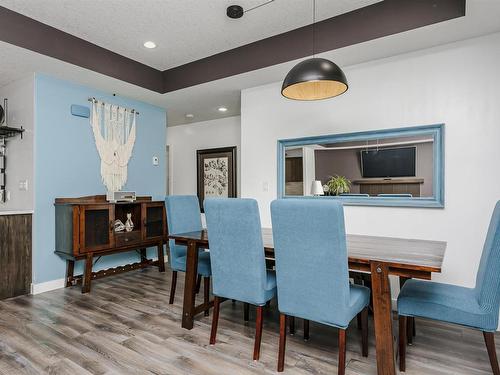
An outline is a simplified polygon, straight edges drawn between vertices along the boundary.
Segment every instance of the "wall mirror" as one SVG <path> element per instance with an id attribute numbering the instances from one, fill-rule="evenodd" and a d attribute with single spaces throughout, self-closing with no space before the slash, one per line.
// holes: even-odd
<path id="1" fill-rule="evenodd" d="M 320 199 L 340 199 L 345 205 L 363 205 L 444 208 L 444 124 L 333 135 L 282 140 L 278 140 L 278 198 L 310 197 Z"/>

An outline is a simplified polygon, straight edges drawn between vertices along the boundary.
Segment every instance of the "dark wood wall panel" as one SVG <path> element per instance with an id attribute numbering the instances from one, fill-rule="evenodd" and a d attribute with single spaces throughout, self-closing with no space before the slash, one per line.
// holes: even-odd
<path id="1" fill-rule="evenodd" d="M 29 294 L 32 280 L 32 215 L 2 215 L 0 218 L 0 299 L 3 299 L 26 294 Z"/>

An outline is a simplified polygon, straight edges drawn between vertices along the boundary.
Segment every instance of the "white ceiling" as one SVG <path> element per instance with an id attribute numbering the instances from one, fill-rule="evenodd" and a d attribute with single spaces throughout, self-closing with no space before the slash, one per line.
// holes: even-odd
<path id="1" fill-rule="evenodd" d="M 0 87 L 12 81 L 23 77 L 34 72 L 41 72 L 110 92 L 144 101 L 166 108 L 170 126 L 231 116 L 240 114 L 240 90 L 269 83 L 280 81 L 295 62 L 290 62 L 211 82 L 162 95 L 76 66 L 4 43 L 0 42 Z M 344 48 L 324 54 L 324 56 L 332 59 L 348 71 L 352 65 L 431 47 L 473 37 L 500 31 L 500 0 L 467 0 L 467 16 L 442 23 Z M 224 115 L 216 110 L 221 104 L 229 108 Z M 50 4 L 60 2 L 55 0 L 39 0 L 31 2 Z M 185 113 L 193 113 L 196 117 L 191 120 L 185 118 Z M 95 0 L 88 0 L 85 4 L 93 3 Z M 192 3 L 192 0 L 183 0 L 187 3 Z M 21 5 L 27 1 L 20 0 Z M 0 0 L 0 4 L 7 2 Z"/>
<path id="2" fill-rule="evenodd" d="M 161 70 L 177 66 L 306 25 L 312 23 L 312 0 L 277 0 L 246 14 L 240 20 L 232 20 L 225 15 L 227 6 L 236 3 L 247 9 L 266 2 L 267 0 L 86 0 L 0 0 L 0 5 L 8 8 L 110 50 Z M 317 0 L 316 11 L 319 19 L 324 19 L 375 3 L 381 0 Z M 157 49 L 149 50 L 143 47 L 143 43 L 150 40 L 157 44 Z"/>

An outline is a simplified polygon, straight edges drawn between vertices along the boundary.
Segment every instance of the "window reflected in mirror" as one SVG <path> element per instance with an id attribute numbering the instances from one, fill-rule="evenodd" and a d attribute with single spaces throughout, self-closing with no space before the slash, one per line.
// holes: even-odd
<path id="1" fill-rule="evenodd" d="M 359 135 L 305 138 L 303 145 L 299 140 L 283 141 L 284 161 L 282 168 L 284 173 L 284 196 L 292 197 L 303 196 L 322 196 L 339 197 L 359 201 L 363 199 L 377 198 L 407 200 L 442 200 L 442 196 L 436 197 L 442 185 L 442 160 L 436 160 L 441 158 L 442 147 L 441 143 L 442 126 L 434 126 L 436 131 L 415 131 L 408 127 L 405 136 L 405 128 L 394 131 L 380 131 L 380 136 L 376 136 L 376 132 L 371 132 L 364 137 Z M 435 181 L 436 175 L 439 181 Z"/>

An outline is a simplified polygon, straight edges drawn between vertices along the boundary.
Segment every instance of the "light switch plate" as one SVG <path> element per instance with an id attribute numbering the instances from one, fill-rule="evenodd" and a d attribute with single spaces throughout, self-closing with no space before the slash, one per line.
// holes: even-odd
<path id="1" fill-rule="evenodd" d="M 23 180 L 19 181 L 19 190 L 24 191 L 28 191 L 28 180 Z"/>

